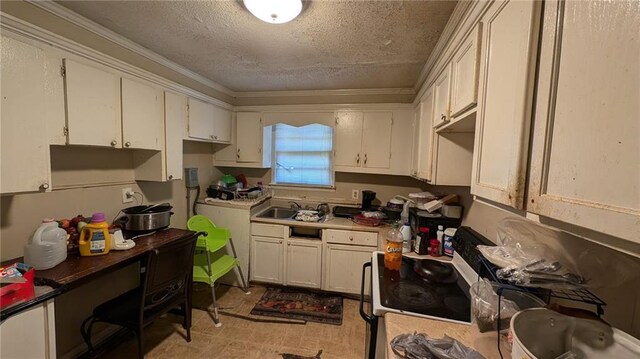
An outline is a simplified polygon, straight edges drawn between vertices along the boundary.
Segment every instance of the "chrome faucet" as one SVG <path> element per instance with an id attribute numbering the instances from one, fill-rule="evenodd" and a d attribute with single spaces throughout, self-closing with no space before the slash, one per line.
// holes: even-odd
<path id="1" fill-rule="evenodd" d="M 291 201 L 287 203 L 291 203 L 290 208 L 297 210 L 303 209 L 302 208 L 302 206 L 296 202 L 292 201 Z"/>

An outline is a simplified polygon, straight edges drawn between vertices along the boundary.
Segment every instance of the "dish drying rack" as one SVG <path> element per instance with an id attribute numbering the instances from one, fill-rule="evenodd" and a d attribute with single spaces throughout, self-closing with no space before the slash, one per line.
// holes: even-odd
<path id="1" fill-rule="evenodd" d="M 497 336 L 497 345 L 500 358 L 503 358 L 500 346 L 500 337 L 501 303 L 503 291 L 517 291 L 529 293 L 544 300 L 548 304 L 551 298 L 556 298 L 596 305 L 596 312 L 599 317 L 605 313 L 603 307 L 607 304 L 594 294 L 585 288 L 579 289 L 549 289 L 534 287 L 525 287 L 514 285 L 505 280 L 498 278 L 496 272 L 499 268 L 485 258 L 480 258 L 480 262 L 488 274 L 490 280 L 499 284 L 500 286 L 497 291 L 498 299 L 497 328 L 496 326 Z"/>
<path id="2" fill-rule="evenodd" d="M 235 197 L 234 201 L 247 202 L 252 202 L 259 201 L 271 195 L 271 193 L 270 189 L 264 188 L 260 190 L 261 192 L 259 195 L 255 196 L 249 196 L 249 193 L 253 193 L 251 192 L 245 192 L 236 190 L 235 193 Z"/>

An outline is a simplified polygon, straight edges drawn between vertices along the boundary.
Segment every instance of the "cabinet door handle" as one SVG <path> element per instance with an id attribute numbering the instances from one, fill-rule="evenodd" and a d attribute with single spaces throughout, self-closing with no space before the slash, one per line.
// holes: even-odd
<path id="1" fill-rule="evenodd" d="M 210 138 L 213 139 L 214 139 L 214 135 L 210 135 Z"/>
<path id="2" fill-rule="evenodd" d="M 446 116 L 443 114 L 441 114 L 441 121 L 445 121 L 446 120 Z"/>
<path id="3" fill-rule="evenodd" d="M 125 144 L 125 147 L 130 147 L 131 146 L 131 142 L 127 141 Z"/>
<path id="4" fill-rule="evenodd" d="M 112 140 L 110 143 L 111 146 L 114 147 L 117 145 L 117 141 L 116 140 Z"/>
<path id="5" fill-rule="evenodd" d="M 282 244 L 283 242 L 283 240 L 279 240 L 279 243 Z"/>
<path id="6" fill-rule="evenodd" d="M 349 237 L 350 241 L 353 241 L 354 237 L 353 239 L 353 236 L 351 236 Z"/>
<path id="7" fill-rule="evenodd" d="M 170 180 L 174 179 L 173 178 L 173 175 L 169 175 L 168 178 Z"/>
<path id="8" fill-rule="evenodd" d="M 359 166 L 360 160 L 360 155 L 358 152 L 356 161 Z"/>
<path id="9" fill-rule="evenodd" d="M 291 243 L 287 243 L 288 246 L 291 246 Z"/>
<path id="10" fill-rule="evenodd" d="M 219 136 L 214 136 L 214 140 L 215 138 L 217 141 L 218 137 Z"/>
<path id="11" fill-rule="evenodd" d="M 364 159 L 364 163 L 366 166 L 367 162 L 367 155 L 365 152 Z"/>
<path id="12" fill-rule="evenodd" d="M 40 187 L 45 190 L 49 188 L 49 184 L 45 182 L 46 183 L 42 183 Z"/>

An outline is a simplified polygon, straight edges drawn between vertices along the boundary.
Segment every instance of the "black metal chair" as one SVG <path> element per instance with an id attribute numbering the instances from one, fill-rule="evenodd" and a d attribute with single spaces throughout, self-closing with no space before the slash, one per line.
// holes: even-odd
<path id="1" fill-rule="evenodd" d="M 87 345 L 90 355 L 94 354 L 94 349 L 91 342 L 91 332 L 93 324 L 97 322 L 104 322 L 122 326 L 135 332 L 138 343 L 138 358 L 144 358 L 144 327 L 168 311 L 179 307 L 183 316 L 183 326 L 187 333 L 187 342 L 191 342 L 191 294 L 194 251 L 197 237 L 196 233 L 147 253 L 146 260 L 142 260 L 142 272 L 140 286 L 100 305 L 95 308 L 92 315 L 81 324 L 81 334 Z"/>

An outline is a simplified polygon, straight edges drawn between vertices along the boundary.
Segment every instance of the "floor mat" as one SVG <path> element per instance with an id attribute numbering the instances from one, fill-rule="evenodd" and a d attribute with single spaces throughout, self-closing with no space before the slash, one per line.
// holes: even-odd
<path id="1" fill-rule="evenodd" d="M 343 305 L 343 298 L 340 296 L 335 296 L 323 294 L 319 294 L 297 289 L 281 288 L 268 288 L 266 292 L 254 307 L 251 312 L 252 315 L 259 315 L 303 320 L 336 325 L 341 325 L 342 321 Z"/>

